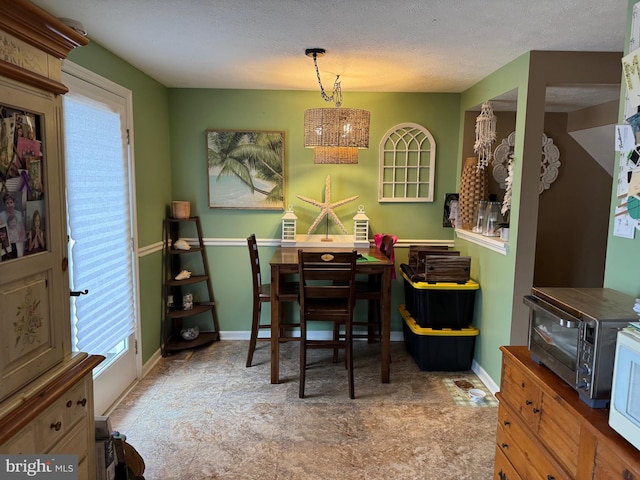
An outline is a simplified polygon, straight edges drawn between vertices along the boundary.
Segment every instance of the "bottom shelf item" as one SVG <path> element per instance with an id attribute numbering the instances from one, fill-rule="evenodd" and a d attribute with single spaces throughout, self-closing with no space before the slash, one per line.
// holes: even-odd
<path id="1" fill-rule="evenodd" d="M 455 330 L 446 328 L 442 329 L 423 328 L 419 326 L 404 305 L 399 305 L 398 309 L 403 319 L 403 326 L 405 346 L 416 362 L 421 370 L 428 371 L 462 371 L 471 369 L 474 353 L 476 337 L 479 333 L 478 329 L 471 325 L 469 327 Z"/>
<path id="2" fill-rule="evenodd" d="M 204 332 L 200 331 L 198 337 L 193 340 L 185 340 L 177 334 L 173 336 L 165 343 L 164 348 L 165 353 L 175 352 L 178 351 L 195 348 L 210 344 L 219 340 L 219 336 L 218 332 Z"/>

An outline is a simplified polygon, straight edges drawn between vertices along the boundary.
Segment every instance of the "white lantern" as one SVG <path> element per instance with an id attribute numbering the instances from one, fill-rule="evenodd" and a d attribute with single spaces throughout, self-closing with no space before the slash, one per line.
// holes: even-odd
<path id="1" fill-rule="evenodd" d="M 296 240 L 296 228 L 297 216 L 293 212 L 293 208 L 290 204 L 285 214 L 282 218 L 282 232 L 281 245 L 291 244 L 295 244 Z"/>
<path id="2" fill-rule="evenodd" d="M 368 235 L 369 231 L 369 219 L 365 213 L 363 205 L 360 205 L 355 216 L 353 217 L 354 223 L 354 241 L 357 247 L 359 243 L 364 243 L 369 244 L 369 239 Z"/>

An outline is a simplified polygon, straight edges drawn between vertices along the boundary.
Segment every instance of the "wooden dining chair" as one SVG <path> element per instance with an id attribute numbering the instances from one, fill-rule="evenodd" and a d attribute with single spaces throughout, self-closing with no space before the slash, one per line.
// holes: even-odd
<path id="1" fill-rule="evenodd" d="M 263 283 L 261 277 L 261 270 L 259 256 L 255 234 L 251 234 L 247 239 L 250 256 L 251 267 L 253 299 L 252 320 L 248 354 L 247 358 L 246 367 L 251 367 L 253 357 L 256 347 L 258 341 L 262 342 L 271 341 L 270 328 L 271 330 L 271 323 L 261 323 L 261 307 L 263 303 L 271 302 L 271 285 L 268 283 Z M 279 299 L 280 302 L 298 302 L 298 282 L 286 282 L 281 285 Z M 287 331 L 300 326 L 300 324 L 291 322 L 287 323 L 285 319 L 284 309 L 281 309 L 281 315 L 279 323 L 279 342 L 300 339 L 291 335 L 287 336 Z M 268 335 L 259 336 L 260 330 L 268 330 Z"/>
<path id="2" fill-rule="evenodd" d="M 353 321 L 353 327 L 367 327 L 366 333 L 354 333 L 353 338 L 367 338 L 368 342 L 372 343 L 380 340 L 381 334 L 381 319 L 380 312 L 381 290 L 381 280 L 380 276 L 369 275 L 366 280 L 360 281 L 356 281 L 356 300 L 362 300 L 367 302 L 367 317 L 365 321 Z M 394 241 L 392 235 L 383 235 L 379 249 L 387 258 L 392 258 Z"/>
<path id="3" fill-rule="evenodd" d="M 300 351 L 300 374 L 299 397 L 304 399 L 307 349 L 344 349 L 348 380 L 350 398 L 355 398 L 354 388 L 352 323 L 355 300 L 355 268 L 357 252 L 318 252 L 304 251 L 300 249 L 298 254 L 300 320 L 301 324 Z M 336 327 L 344 326 L 344 337 L 334 336 L 327 340 L 308 339 L 308 324 L 315 321 L 330 322 Z"/>

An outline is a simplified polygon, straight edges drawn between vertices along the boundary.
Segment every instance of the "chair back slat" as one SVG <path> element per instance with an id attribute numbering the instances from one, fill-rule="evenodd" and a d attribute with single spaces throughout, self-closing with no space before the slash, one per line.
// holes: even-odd
<path id="1" fill-rule="evenodd" d="M 262 285 L 261 276 L 260 263 L 256 239 L 255 234 L 251 234 L 247 239 L 248 246 L 250 255 L 250 259 L 252 274 L 252 280 L 254 292 L 259 291 Z"/>
<path id="2" fill-rule="evenodd" d="M 328 299 L 332 298 L 353 299 L 355 288 L 355 265 L 357 254 L 356 250 L 349 252 L 307 252 L 298 250 L 301 303 L 306 299 Z"/>

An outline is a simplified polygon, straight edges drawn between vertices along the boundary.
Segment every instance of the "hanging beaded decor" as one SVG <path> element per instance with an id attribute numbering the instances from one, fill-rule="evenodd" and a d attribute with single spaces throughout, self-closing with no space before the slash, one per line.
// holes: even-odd
<path id="1" fill-rule="evenodd" d="M 478 162 L 477 166 L 478 170 L 482 170 L 487 167 L 492 156 L 492 144 L 496 139 L 496 118 L 493 112 L 493 108 L 491 102 L 484 102 L 481 107 L 481 113 L 476 119 L 476 125 L 475 129 L 476 135 L 476 140 L 474 146 L 474 150 L 478 155 Z"/>

